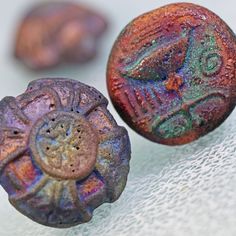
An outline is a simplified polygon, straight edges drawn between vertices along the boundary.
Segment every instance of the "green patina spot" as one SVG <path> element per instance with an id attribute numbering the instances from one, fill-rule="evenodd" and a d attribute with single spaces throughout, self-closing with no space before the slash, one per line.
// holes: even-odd
<path id="1" fill-rule="evenodd" d="M 174 138 L 182 136 L 183 134 L 192 129 L 192 121 L 188 114 L 182 111 L 174 115 L 168 119 L 162 122 L 160 122 L 160 117 L 157 117 L 153 124 L 152 131 L 158 136 L 166 139 L 170 138 Z"/>
<path id="2" fill-rule="evenodd" d="M 212 55 L 208 57 L 207 65 L 206 66 L 208 70 L 213 70 L 217 67 L 218 63 L 217 58 L 218 60 L 218 55 L 216 54 L 212 54 Z"/>
<path id="3" fill-rule="evenodd" d="M 211 79 L 215 79 L 215 76 L 220 70 L 223 62 L 220 54 L 220 50 L 217 44 L 217 42 L 214 34 L 214 30 L 211 26 L 210 28 L 206 29 L 203 36 L 201 40 L 198 40 L 193 37 L 190 38 L 190 44 L 186 59 L 188 65 L 183 68 L 182 73 L 188 78 L 185 81 L 187 88 L 182 95 L 183 103 L 201 98 L 208 93 L 208 89 L 207 85 Z"/>
<path id="4" fill-rule="evenodd" d="M 219 49 L 216 42 L 215 36 L 214 36 L 212 31 L 209 29 L 206 33 L 203 41 L 198 42 L 200 41 L 193 40 L 192 43 L 189 54 L 189 63 L 188 68 L 190 68 L 191 76 L 193 78 L 200 78 L 204 79 L 206 76 L 210 76 L 218 70 L 220 66 L 221 62 L 220 60 L 221 58 L 219 54 Z"/>
<path id="5" fill-rule="evenodd" d="M 222 65 L 222 60 L 221 56 L 216 52 L 218 51 L 216 48 L 215 50 L 209 51 L 207 51 L 203 52 L 201 60 L 201 69 L 203 74 L 208 77 L 211 76 L 212 76 L 219 71 Z"/>

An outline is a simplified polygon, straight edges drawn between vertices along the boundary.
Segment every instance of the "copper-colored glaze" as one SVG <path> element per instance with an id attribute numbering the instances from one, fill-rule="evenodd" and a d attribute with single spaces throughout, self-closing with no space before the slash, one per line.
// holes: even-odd
<path id="1" fill-rule="evenodd" d="M 145 14 L 134 19 L 121 33 L 115 43 L 109 59 L 107 71 L 107 83 L 110 96 L 115 107 L 127 123 L 138 133 L 151 140 L 162 144 L 173 145 L 185 144 L 195 140 L 215 129 L 226 119 L 233 109 L 236 103 L 236 38 L 234 34 L 222 19 L 207 9 L 197 5 L 188 3 L 177 3 L 168 5 Z"/>
<path id="2" fill-rule="evenodd" d="M 88 61 L 96 55 L 97 42 L 99 38 L 105 30 L 107 26 L 106 20 L 99 14 L 83 6 L 67 2 L 51 2 L 49 3 L 45 3 L 35 7 L 27 14 L 20 25 L 17 33 L 15 51 L 15 56 L 24 62 L 28 67 L 35 69 L 42 69 L 55 66 L 56 65 L 63 62 L 68 62 L 79 63 Z"/>

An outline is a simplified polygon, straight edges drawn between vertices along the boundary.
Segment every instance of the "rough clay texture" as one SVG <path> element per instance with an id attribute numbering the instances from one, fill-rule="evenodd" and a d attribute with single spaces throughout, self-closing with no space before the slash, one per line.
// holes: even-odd
<path id="1" fill-rule="evenodd" d="M 6 200 L 0 202 L 1 212 L 9 221 L 14 222 L 14 228 L 6 221 L 1 223 L 0 234 L 5 236 L 20 235 L 31 236 L 32 234 L 36 236 L 89 236 L 93 235 L 102 236 L 127 236 L 134 235 L 141 236 L 145 235 L 156 236 L 212 236 L 220 236 L 224 235 L 229 236 L 234 236 L 236 233 L 235 225 L 236 221 L 236 202 L 235 198 L 236 194 L 236 164 L 235 159 L 236 139 L 235 141 L 236 127 L 235 123 L 236 115 L 235 111 L 228 120 L 218 129 L 211 134 L 189 145 L 176 148 L 168 148 L 158 145 L 154 145 L 139 139 L 133 139 L 133 145 L 139 146 L 133 154 L 139 159 L 132 164 L 131 174 L 128 182 L 127 187 L 119 201 L 111 205 L 105 205 L 97 210 L 94 218 L 90 223 L 67 230 L 63 230 L 48 229 L 33 223 L 14 211 L 4 207 Z M 143 157 L 145 155 L 149 161 Z"/>

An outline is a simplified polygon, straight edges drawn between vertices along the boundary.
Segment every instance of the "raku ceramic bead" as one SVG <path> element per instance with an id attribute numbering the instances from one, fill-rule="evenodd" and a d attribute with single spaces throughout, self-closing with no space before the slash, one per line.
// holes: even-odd
<path id="1" fill-rule="evenodd" d="M 95 12 L 85 7 L 73 3 L 63 2 L 52 2 L 48 3 L 44 3 L 33 8 L 25 17 L 19 27 L 16 38 L 15 56 L 25 63 L 28 66 L 33 69 L 43 69 L 55 66 L 60 63 L 66 62 L 79 63 L 88 61 L 96 55 L 97 42 L 102 33 L 105 31 L 107 24 L 104 18 Z"/>
<path id="2" fill-rule="evenodd" d="M 110 96 L 114 105 L 120 114 L 131 127 L 146 138 L 159 143 L 170 145 L 185 144 L 197 139 L 218 127 L 228 116 L 234 108 L 236 100 L 236 80 L 235 76 L 236 42 L 234 34 L 222 19 L 207 9 L 193 4 L 185 3 L 178 3 L 165 6 L 140 16 L 132 21 L 122 32 L 115 43 L 109 59 L 107 73 L 107 82 Z"/>
<path id="3" fill-rule="evenodd" d="M 125 187 L 129 170 L 130 148 L 129 138 L 126 130 L 117 124 L 107 109 L 107 99 L 95 89 L 73 80 L 63 79 L 40 79 L 30 83 L 26 92 L 17 97 L 5 97 L 0 103 L 0 183 L 9 195 L 9 200 L 14 207 L 28 217 L 37 222 L 51 227 L 68 227 L 89 221 L 91 219 L 93 210 L 103 203 L 116 201 Z"/>

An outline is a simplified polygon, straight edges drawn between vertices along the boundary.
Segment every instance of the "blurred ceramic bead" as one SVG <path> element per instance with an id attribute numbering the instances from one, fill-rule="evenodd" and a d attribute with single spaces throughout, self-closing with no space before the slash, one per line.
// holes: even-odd
<path id="1" fill-rule="evenodd" d="M 86 62 L 96 56 L 96 52 L 98 39 L 107 28 L 106 20 L 99 14 L 85 7 L 73 3 L 59 2 L 51 2 L 49 3 L 45 3 L 35 7 L 27 14 L 20 25 L 17 33 L 15 49 L 15 56 L 22 61 L 29 67 L 33 69 L 43 69 L 51 67 L 63 62 L 78 63 Z"/>

